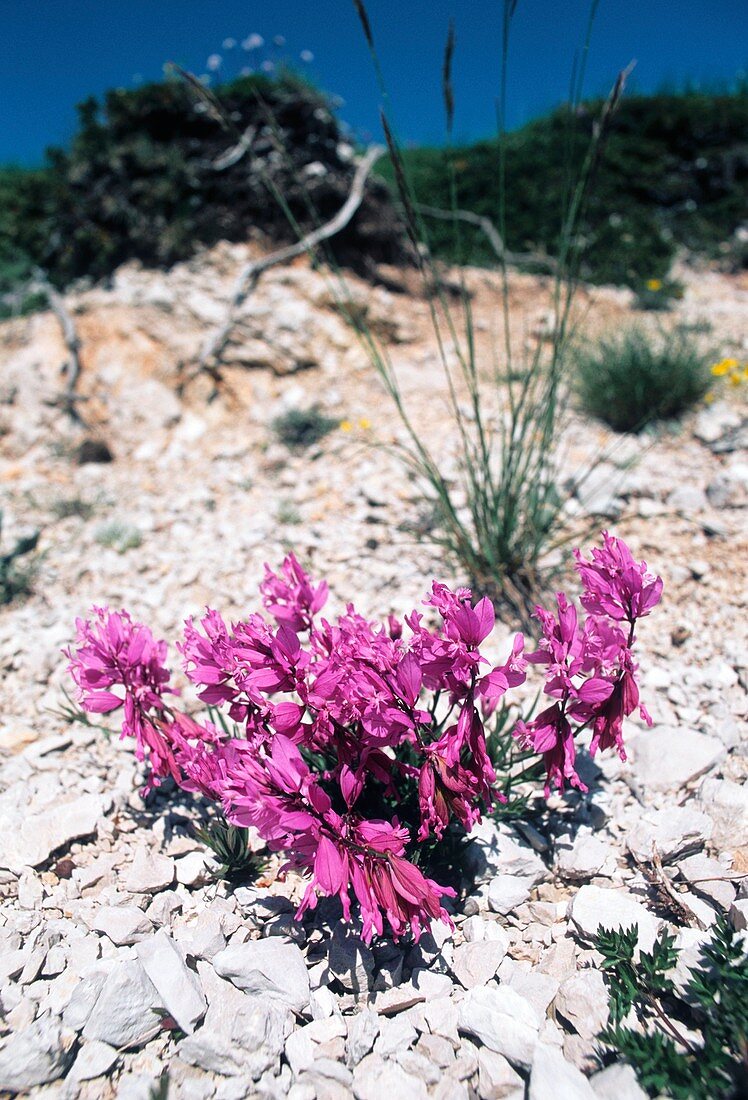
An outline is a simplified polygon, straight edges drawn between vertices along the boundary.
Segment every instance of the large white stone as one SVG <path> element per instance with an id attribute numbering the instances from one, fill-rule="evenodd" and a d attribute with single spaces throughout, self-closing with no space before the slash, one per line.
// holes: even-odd
<path id="1" fill-rule="evenodd" d="M 155 853 L 145 848 L 138 848 L 135 856 L 125 875 L 125 889 L 132 893 L 156 893 L 169 888 L 173 884 L 175 876 L 175 865 L 173 860 L 169 857 L 159 853 Z"/>
<path id="2" fill-rule="evenodd" d="M 355 1068 L 353 1078 L 353 1094 L 356 1100 L 392 1100 L 396 1097 L 411 1100 L 426 1100 L 428 1093 L 424 1082 L 408 1073 L 395 1062 L 383 1059 L 378 1054 L 371 1054 L 362 1059 Z"/>
<path id="3" fill-rule="evenodd" d="M 269 999 L 249 996 L 217 976 L 210 965 L 199 962 L 198 969 L 209 1007 L 202 1025 L 194 1034 L 183 1039 L 178 1047 L 179 1056 L 184 1061 L 209 1072 L 229 1076 L 249 1076 L 256 1080 L 264 1073 L 276 1066 L 293 1025 L 293 1016 L 287 1008 Z"/>
<path id="4" fill-rule="evenodd" d="M 82 1081 L 94 1079 L 108 1072 L 117 1061 L 120 1053 L 112 1046 L 99 1040 L 93 1040 L 82 1045 L 69 1074 L 69 1080 Z"/>
<path id="5" fill-rule="evenodd" d="M 83 1037 L 90 1040 L 98 1039 L 115 1047 L 124 1048 L 139 1046 L 149 1041 L 160 1031 L 161 1018 L 156 1010 L 161 1007 L 159 995 L 137 959 L 119 962 L 106 977 L 83 1031 Z"/>
<path id="6" fill-rule="evenodd" d="M 19 820 L 0 817 L 0 867 L 4 867 L 19 874 L 24 868 L 37 866 L 46 862 L 53 852 L 64 847 L 73 841 L 95 833 L 98 824 L 104 815 L 108 800 L 98 794 L 85 794 L 66 803 L 52 805 L 43 813 L 24 816 Z"/>
<path id="7" fill-rule="evenodd" d="M 608 1023 L 608 992 L 602 973 L 596 969 L 586 968 L 579 971 L 567 978 L 561 985 L 555 1000 L 555 1007 L 583 1038 L 593 1039 Z"/>
<path id="8" fill-rule="evenodd" d="M 514 1065 L 530 1068 L 537 1044 L 540 1021 L 531 1005 L 515 991 L 505 986 L 492 985 L 477 988 L 468 992 L 459 1009 L 459 1028 L 462 1033 L 478 1039 L 490 1049 L 504 1056 Z"/>
<path id="9" fill-rule="evenodd" d="M 505 933 L 502 938 L 465 943 L 455 947 L 451 969 L 458 980 L 467 990 L 477 986 L 484 985 L 494 977 L 509 948 L 509 938 Z"/>
<path id="10" fill-rule="evenodd" d="M 49 1019 L 41 1019 L 20 1030 L 12 1033 L 0 1041 L 0 1091 L 15 1094 L 55 1080 L 64 1074 L 73 1056 L 74 1033 L 60 1028 L 59 1024 Z"/>
<path id="11" fill-rule="evenodd" d="M 725 753 L 724 745 L 719 739 L 685 727 L 655 727 L 638 735 L 629 742 L 632 775 L 643 787 L 654 790 L 677 789 L 706 773 Z"/>
<path id="12" fill-rule="evenodd" d="M 624 1063 L 615 1063 L 590 1078 L 590 1084 L 596 1097 L 600 1100 L 647 1100 L 647 1095 L 638 1084 L 635 1071 L 631 1065 Z"/>
<path id="13" fill-rule="evenodd" d="M 703 807 L 714 821 L 713 840 L 717 848 L 737 848 L 748 844 L 748 783 L 740 784 L 724 779 L 709 778 L 704 780 L 699 790 L 699 797 Z"/>
<path id="14" fill-rule="evenodd" d="M 163 1006 L 186 1034 L 191 1034 L 206 1011 L 206 1001 L 197 975 L 187 967 L 183 954 L 173 940 L 163 929 L 142 941 L 137 945 L 137 953 L 145 971 L 160 996 Z"/>
<path id="15" fill-rule="evenodd" d="M 589 1082 L 578 1068 L 566 1060 L 558 1049 L 546 1044 L 539 1044 L 534 1059 L 530 1078 L 528 1100 L 595 1100 L 595 1094 Z"/>
<path id="16" fill-rule="evenodd" d="M 105 906 L 95 911 L 90 918 L 89 925 L 92 929 L 104 933 L 117 946 L 134 944 L 153 931 L 153 924 L 138 907 L 133 905 L 123 905 L 121 906 Z"/>
<path id="17" fill-rule="evenodd" d="M 701 849 L 712 834 L 713 826 L 710 816 L 696 809 L 693 804 L 681 806 L 671 806 L 658 810 L 644 810 L 633 829 L 627 835 L 626 842 L 629 849 L 635 857 L 643 862 L 650 862 L 655 848 L 662 859 L 669 859 L 681 854 Z"/>
<path id="18" fill-rule="evenodd" d="M 507 915 L 526 901 L 530 895 L 531 884 L 530 880 L 515 875 L 501 874 L 491 880 L 488 887 L 488 901 L 489 907 L 492 911 L 501 915 Z"/>
<path id="19" fill-rule="evenodd" d="M 303 954 L 297 945 L 284 943 L 274 938 L 269 938 L 229 946 L 214 957 L 213 963 L 216 973 L 232 982 L 236 987 L 250 993 L 281 1002 L 297 1013 L 302 1012 L 309 1004 L 310 983 Z"/>
<path id="20" fill-rule="evenodd" d="M 636 925 L 639 931 L 639 947 L 650 951 L 662 922 L 623 889 L 611 888 L 603 888 L 593 885 L 583 885 L 572 899 L 570 907 L 570 918 L 581 934 L 588 940 L 592 940 L 601 928 L 621 930 Z"/>
<path id="21" fill-rule="evenodd" d="M 505 1057 L 483 1046 L 478 1052 L 479 1073 L 478 1092 L 481 1100 L 524 1100 L 525 1094 L 524 1082 Z"/>

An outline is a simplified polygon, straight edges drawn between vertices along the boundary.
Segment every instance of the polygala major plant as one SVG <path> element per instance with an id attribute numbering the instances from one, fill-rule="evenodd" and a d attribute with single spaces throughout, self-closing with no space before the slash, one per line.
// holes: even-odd
<path id="1" fill-rule="evenodd" d="M 339 896 L 346 921 L 355 897 L 367 942 L 387 929 L 396 939 L 409 931 L 416 939 L 433 920 L 450 921 L 445 902 L 455 891 L 423 873 L 424 854 L 446 844 L 448 830 L 464 835 L 504 795 L 489 752 L 492 722 L 506 693 L 525 682 L 527 661 L 545 666 L 547 705 L 531 722 L 518 722 L 513 733 L 522 747 L 542 755 L 547 770 L 546 791 L 569 784 L 585 790 L 575 766 L 576 745 L 583 730 L 591 732 L 590 751 L 614 746 L 624 758 L 622 723 L 639 705 L 633 654 L 636 622 L 660 601 L 662 582 L 634 559 L 624 542 L 606 533 L 589 560 L 576 553 L 583 588 L 581 613 L 560 593 L 555 613 L 536 609 L 543 635 L 537 650 L 526 657 L 524 636 L 516 634 L 507 662 L 493 666 L 480 652 L 494 625 L 494 608 L 486 597 L 473 604 L 470 591 L 435 582 L 422 610 L 378 625 L 359 616 L 352 604 L 333 622 L 320 615 L 329 591 L 325 582 L 314 584 L 291 554 L 276 574 L 268 568 L 259 589 L 267 612 L 228 626 L 216 610 L 208 610 L 198 626 L 189 620 L 178 650 L 203 705 L 226 710 L 233 724 L 198 721 L 174 704 L 165 644 L 125 613 L 95 607 L 89 620 L 78 620 L 76 644 L 66 651 L 82 708 L 99 714 L 122 710 L 122 735 L 135 737 L 137 756 L 149 763 L 148 789 L 170 776 L 179 787 L 215 800 L 230 826 L 255 828 L 270 849 L 287 855 L 285 867 L 298 870 L 309 879 L 297 916 L 315 907 L 319 896 Z M 428 626 L 427 617 L 437 612 L 441 625 Z"/>

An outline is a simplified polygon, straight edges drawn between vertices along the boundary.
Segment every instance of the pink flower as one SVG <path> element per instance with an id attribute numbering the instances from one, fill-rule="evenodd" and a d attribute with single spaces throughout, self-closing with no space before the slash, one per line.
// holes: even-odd
<path id="1" fill-rule="evenodd" d="M 609 616 L 614 619 L 633 621 L 648 614 L 661 599 L 663 584 L 661 579 L 647 572 L 646 562 L 636 563 L 629 549 L 622 540 L 603 532 L 603 549 L 593 548 L 591 552 L 592 561 L 584 561 L 579 550 L 574 551 L 578 571 L 586 591 L 580 601 L 588 611 Z"/>
<path id="2" fill-rule="evenodd" d="M 69 660 L 68 669 L 76 685 L 78 698 L 84 709 L 96 713 L 108 713 L 120 707 L 124 708 L 122 736 L 130 735 L 136 737 L 138 758 L 142 760 L 154 737 L 150 715 L 164 711 L 163 693 L 169 693 L 169 672 L 165 665 L 167 647 L 165 641 L 156 642 L 149 628 L 133 621 L 126 611 L 112 612 L 95 606 L 91 611 L 92 619 L 76 621 L 76 645 L 64 651 Z"/>
<path id="3" fill-rule="evenodd" d="M 566 781 L 581 791 L 588 790 L 575 771 L 575 762 L 576 752 L 572 729 L 560 704 L 555 704 L 542 712 L 530 723 L 518 722 L 515 728 L 515 735 L 523 747 L 530 749 L 543 755 L 546 771 L 545 796 L 549 797 L 551 785 L 563 792 Z"/>
<path id="4" fill-rule="evenodd" d="M 454 892 L 426 876 L 419 866 L 418 844 L 458 827 L 467 833 L 500 796 L 484 726 L 508 691 L 524 683 L 528 661 L 543 667 L 549 704 L 531 721 L 518 723 L 514 733 L 521 744 L 544 757 L 547 786 L 584 788 L 576 770 L 576 740 L 585 729 L 591 730 L 591 751 L 614 746 L 623 756 L 622 721 L 640 707 L 633 650 L 635 621 L 658 601 L 662 583 L 635 564 L 624 544 L 606 535 L 603 549 L 578 566 L 584 582 L 586 617 L 560 592 L 554 613 L 538 608 L 542 634 L 537 650 L 526 657 L 522 634 L 515 635 L 508 660 L 492 668 L 479 649 L 494 627 L 494 609 L 486 598 L 473 602 L 471 592 L 435 582 L 425 604 L 439 613 L 441 624 L 429 628 L 421 611 L 380 624 L 363 618 L 352 604 L 332 622 L 319 615 L 328 596 L 326 583 L 314 583 L 291 554 L 276 573 L 267 567 L 260 591 L 267 611 L 228 625 L 217 611 L 207 610 L 200 623 L 186 622 L 180 649 L 186 674 L 203 705 L 225 709 L 233 726 L 199 721 L 171 705 L 165 645 L 125 613 L 94 609 L 92 620 L 78 621 L 76 643 L 66 652 L 82 707 L 97 714 L 122 710 L 122 733 L 136 738 L 136 754 L 150 765 L 149 786 L 168 776 L 181 787 L 217 802 L 229 823 L 252 828 L 308 881 L 298 916 L 317 905 L 319 896 L 338 896 L 346 921 L 357 906 L 366 940 L 382 934 L 419 936 L 434 920 L 450 921 L 444 902 Z"/>
<path id="5" fill-rule="evenodd" d="M 328 585 L 324 582 L 314 585 L 293 554 L 289 554 L 283 562 L 280 577 L 265 564 L 265 577 L 260 586 L 264 604 L 267 609 L 279 624 L 288 626 L 295 631 L 306 631 L 311 629 L 314 616 L 326 603 L 328 596 Z"/>

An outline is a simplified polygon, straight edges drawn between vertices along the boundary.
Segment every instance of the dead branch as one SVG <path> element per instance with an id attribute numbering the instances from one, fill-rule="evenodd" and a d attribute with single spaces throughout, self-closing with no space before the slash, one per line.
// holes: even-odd
<path id="1" fill-rule="evenodd" d="M 529 252 L 525 253 L 513 252 L 506 249 L 502 238 L 494 223 L 486 216 L 479 215 L 471 211 L 462 209 L 448 210 L 421 204 L 415 204 L 415 209 L 421 214 L 441 220 L 457 220 L 473 225 L 478 228 L 484 233 L 499 261 L 514 265 L 525 263 L 532 263 L 543 266 L 553 273 L 557 270 L 557 262 L 551 257 L 543 253 Z"/>
<path id="2" fill-rule="evenodd" d="M 194 376 L 204 370 L 216 375 L 220 360 L 236 321 L 237 312 L 256 287 L 263 273 L 270 268 L 289 261 L 305 253 L 312 253 L 319 244 L 333 237 L 348 225 L 363 200 L 366 181 L 375 163 L 384 153 L 383 146 L 373 145 L 368 151 L 357 167 L 347 199 L 332 219 L 306 235 L 294 244 L 278 250 L 248 264 L 239 272 L 229 303 L 225 320 L 209 337 L 203 347 Z"/>
<path id="3" fill-rule="evenodd" d="M 694 926 L 703 931 L 705 927 L 701 920 L 686 903 L 678 892 L 673 886 L 663 867 L 661 857 L 654 841 L 649 864 L 639 859 L 635 853 L 629 849 L 630 854 L 641 873 L 654 888 L 661 905 L 687 924 Z"/>
<path id="4" fill-rule="evenodd" d="M 66 384 L 64 391 L 54 403 L 62 407 L 72 419 L 80 423 L 83 422 L 77 406 L 80 401 L 84 400 L 76 391 L 82 368 L 80 357 L 81 342 L 72 316 L 66 306 L 64 299 L 52 284 L 44 271 L 38 268 L 34 270 L 33 286 L 44 294 L 52 311 L 59 322 L 64 342 L 69 354 L 69 362 L 65 364 Z"/>
<path id="5" fill-rule="evenodd" d="M 249 149 L 250 149 L 256 135 L 257 129 L 254 125 L 250 125 L 242 134 L 237 143 L 222 154 L 213 163 L 213 168 L 217 171 L 222 171 L 238 163 Z"/>

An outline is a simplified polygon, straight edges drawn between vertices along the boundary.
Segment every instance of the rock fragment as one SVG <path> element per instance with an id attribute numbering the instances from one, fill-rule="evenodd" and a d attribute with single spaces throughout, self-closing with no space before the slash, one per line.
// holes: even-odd
<path id="1" fill-rule="evenodd" d="M 84 1039 L 99 1040 L 117 1048 L 137 1047 L 147 1042 L 157 1034 L 161 1027 L 160 998 L 138 959 L 119 961 L 106 977 L 83 1030 Z"/>
<path id="2" fill-rule="evenodd" d="M 181 952 L 175 942 L 163 929 L 138 943 L 137 954 L 145 971 L 160 996 L 163 1006 L 186 1034 L 191 1035 L 206 1012 L 206 1001 L 197 975 L 188 968 Z"/>
<path id="3" fill-rule="evenodd" d="M 302 952 L 297 945 L 284 943 L 274 937 L 229 946 L 215 956 L 213 962 L 216 973 L 232 982 L 236 987 L 249 993 L 280 1002 L 299 1014 L 309 1005 L 310 983 Z"/>
<path id="4" fill-rule="evenodd" d="M 661 921 L 623 889 L 604 888 L 594 885 L 586 885 L 581 887 L 572 900 L 570 908 L 570 917 L 580 933 L 586 940 L 593 940 L 600 928 L 611 929 L 626 929 L 635 924 L 639 928 L 639 947 L 650 951 L 661 926 Z"/>
<path id="5" fill-rule="evenodd" d="M 527 1001 L 516 992 L 503 986 L 486 986 L 470 990 L 459 1008 L 459 1029 L 462 1033 L 480 1040 L 483 1045 L 507 1058 L 513 1065 L 527 1068 L 531 1066 L 538 1040 L 540 1022 L 536 1013 Z"/>

